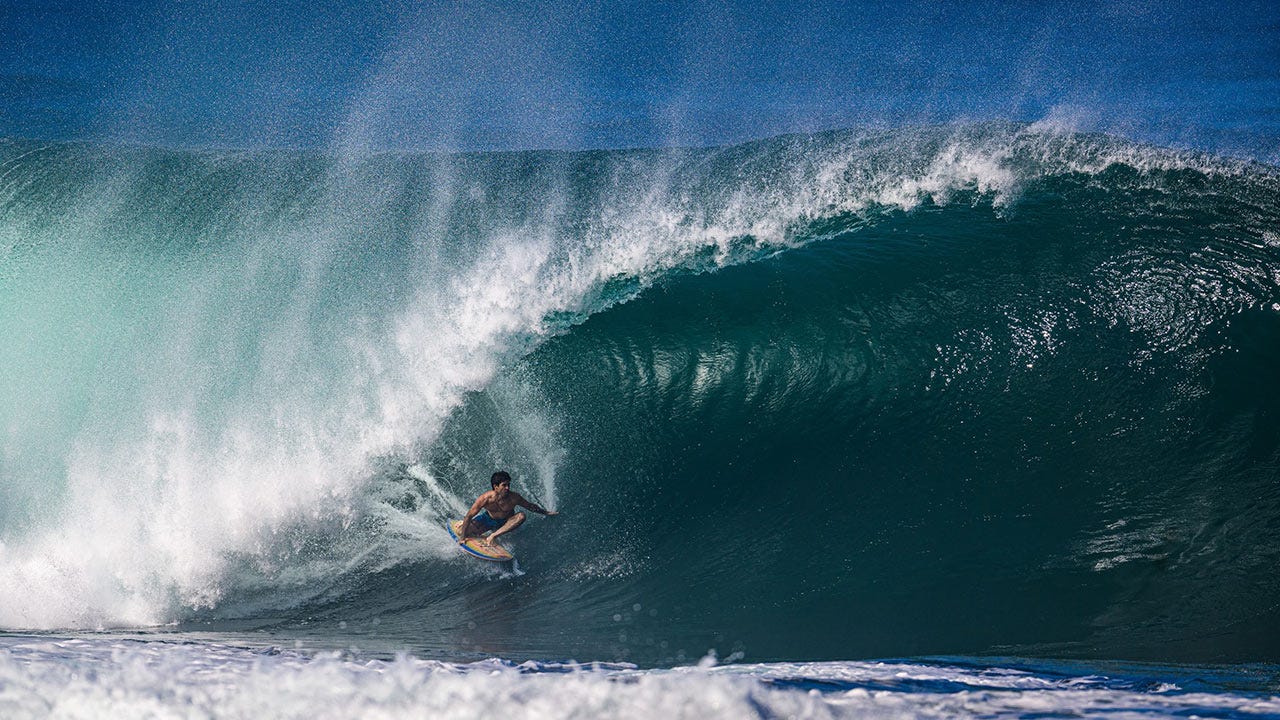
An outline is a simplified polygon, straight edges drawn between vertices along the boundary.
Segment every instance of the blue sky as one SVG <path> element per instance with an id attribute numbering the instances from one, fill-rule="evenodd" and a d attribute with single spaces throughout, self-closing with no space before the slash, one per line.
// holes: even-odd
<path id="1" fill-rule="evenodd" d="M 71 139 L 102 139 L 177 146 L 300 146 L 425 149 L 563 148 L 724 143 L 776 134 L 855 125 L 1060 117 L 1083 126 L 1177 144 L 1251 149 L 1262 156 L 1280 132 L 1280 12 L 1265 2 L 1200 7 L 1199 3 L 866 3 L 382 2 L 0 2 L 0 135 Z"/>

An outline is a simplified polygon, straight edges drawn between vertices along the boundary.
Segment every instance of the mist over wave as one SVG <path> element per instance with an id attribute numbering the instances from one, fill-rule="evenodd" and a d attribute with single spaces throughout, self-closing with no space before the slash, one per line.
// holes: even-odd
<path id="1" fill-rule="evenodd" d="M 189 152 L 9 141 L 0 146 L 0 359 L 8 375 L 0 390 L 0 627 L 49 629 L 240 621 L 289 627 L 314 619 L 390 635 L 424 628 L 464 638 L 469 593 L 488 597 L 513 583 L 529 596 L 486 641 L 544 648 L 600 645 L 661 660 L 739 646 L 773 656 L 979 651 L 1003 645 L 1087 653 L 1274 656 L 1278 444 L 1274 368 L 1280 343 L 1280 181 L 1273 168 L 1034 125 L 991 124 L 790 136 L 719 149 L 344 157 L 288 152 Z M 566 510 L 563 522 L 523 530 L 517 541 L 527 575 L 500 580 L 459 560 L 443 528 L 502 466 L 542 503 Z M 693 533 L 706 534 L 706 554 L 686 552 Z"/>

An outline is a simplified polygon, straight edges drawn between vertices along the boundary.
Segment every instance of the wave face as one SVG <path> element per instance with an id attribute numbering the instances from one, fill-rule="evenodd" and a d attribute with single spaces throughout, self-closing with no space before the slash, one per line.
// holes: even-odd
<path id="1" fill-rule="evenodd" d="M 0 626 L 13 630 L 155 626 L 335 638 L 434 652 L 681 662 L 713 648 L 754 658 L 837 658 L 995 651 L 1140 659 L 1277 659 L 1280 484 L 1280 175 L 1272 168 L 1038 126 L 1004 124 L 822 133 L 705 150 L 342 157 L 296 153 L 201 153 L 10 142 L 0 145 L 0 365 L 7 369 L 0 391 Z M 496 467 L 511 469 L 520 489 L 564 515 L 531 521 L 515 536 L 516 572 L 475 567 L 450 547 L 442 522 L 459 514 Z"/>

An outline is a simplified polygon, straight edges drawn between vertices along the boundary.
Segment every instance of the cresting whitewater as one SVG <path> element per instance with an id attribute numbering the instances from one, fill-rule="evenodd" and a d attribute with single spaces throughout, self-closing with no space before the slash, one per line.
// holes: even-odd
<path id="1" fill-rule="evenodd" d="M 491 697 L 511 716 L 1042 716 L 1046 714 L 1277 716 L 1280 578 L 1280 173 L 1275 167 L 1035 124 L 987 123 L 792 135 L 716 149 L 373 155 L 356 160 L 303 151 L 182 151 L 29 141 L 0 142 L 0 479 L 0 708 L 11 715 L 480 716 Z M 512 539 L 520 565 L 500 570 L 462 558 L 445 533 L 496 468 L 511 469 L 518 489 L 564 515 L 530 522 Z"/>

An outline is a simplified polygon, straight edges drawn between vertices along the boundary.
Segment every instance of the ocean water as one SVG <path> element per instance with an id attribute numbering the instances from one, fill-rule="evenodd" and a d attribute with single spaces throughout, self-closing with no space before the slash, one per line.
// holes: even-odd
<path id="1" fill-rule="evenodd" d="M 181 150 L 28 140 L 0 141 L 0 628 L 0 708 L 5 716 L 481 716 L 497 706 L 515 717 L 1043 717 L 1047 715 L 1263 717 L 1280 716 L 1280 375 L 1280 173 L 1273 165 L 1038 123 L 955 123 L 800 134 L 708 149 L 345 155 L 299 150 Z M 562 515 L 531 518 L 510 540 L 516 566 L 482 564 L 457 552 L 445 530 L 501 467 L 516 476 L 515 488 Z"/>
<path id="2" fill-rule="evenodd" d="M 481 661 L 461 664 L 399 656 L 392 659 L 365 659 L 342 653 L 303 654 L 278 648 L 253 650 L 216 643 L 184 644 L 37 639 L 5 637 L 0 672 L 4 685 L 0 706 L 8 716 L 71 717 L 184 717 L 377 718 L 490 717 L 495 711 L 512 718 L 655 718 L 805 717 L 810 718 L 915 717 L 923 718 L 1166 717 L 1264 718 L 1280 715 L 1280 699 L 1257 689 L 1275 681 L 1274 669 L 1248 668 L 1110 666 L 1104 674 L 1080 674 L 1083 668 L 1054 663 L 983 665 L 949 659 L 901 661 L 743 664 L 717 665 L 710 655 L 695 666 L 643 670 L 627 664 Z"/>

